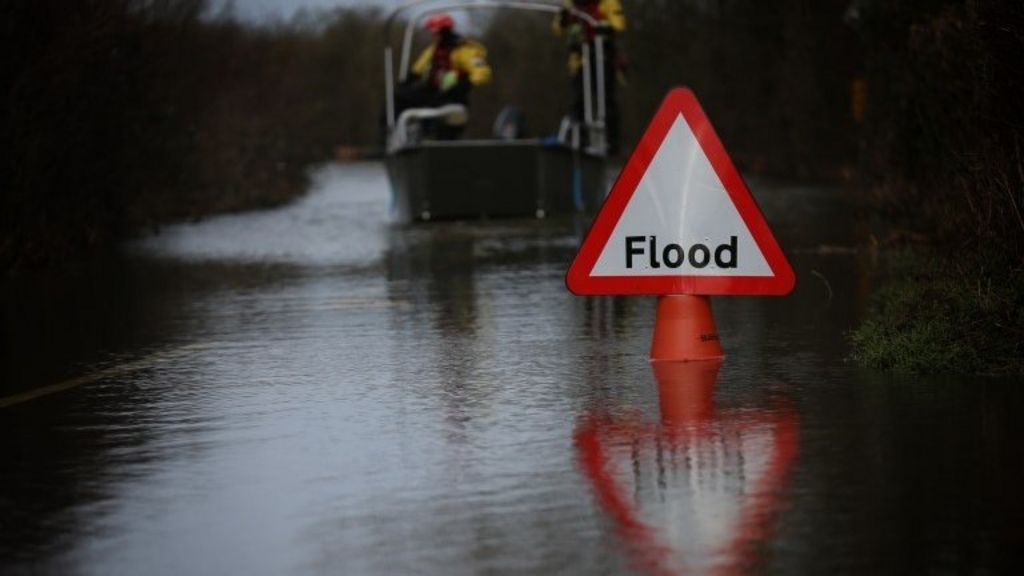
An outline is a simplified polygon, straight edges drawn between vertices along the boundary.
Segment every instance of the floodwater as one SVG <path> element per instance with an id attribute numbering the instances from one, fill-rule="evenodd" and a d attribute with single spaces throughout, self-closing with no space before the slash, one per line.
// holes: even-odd
<path id="1" fill-rule="evenodd" d="M 57 275 L 17 277 L 2 284 L 3 338 L 0 407 L 0 572 L 12 574 L 467 574 L 490 573 L 652 574 L 763 573 L 832 574 L 1017 573 L 1024 543 L 1023 383 L 976 378 L 891 377 L 857 370 L 846 362 L 846 333 L 863 313 L 874 267 L 868 232 L 854 228 L 856 202 L 835 189 L 754 182 L 752 186 L 797 272 L 798 289 L 786 298 L 716 298 L 713 306 L 727 357 L 725 363 L 653 366 L 646 360 L 655 309 L 653 298 L 575 298 L 566 292 L 562 277 L 586 226 L 574 221 L 451 223 L 404 229 L 387 226 L 388 191 L 382 167 L 371 163 L 327 167 L 318 173 L 312 193 L 288 207 L 176 226 L 128 246 L 118 258 Z"/>

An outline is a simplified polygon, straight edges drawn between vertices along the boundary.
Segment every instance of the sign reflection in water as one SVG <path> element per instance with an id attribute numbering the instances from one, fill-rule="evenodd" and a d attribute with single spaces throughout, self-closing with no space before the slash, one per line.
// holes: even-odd
<path id="1" fill-rule="evenodd" d="M 683 363 L 657 362 L 652 364 L 659 391 L 660 423 L 644 423 L 641 418 L 591 414 L 582 418 L 575 429 L 575 444 L 581 470 L 592 485 L 596 501 L 614 523 L 616 531 L 637 568 L 652 574 L 706 573 L 723 574 L 741 573 L 761 563 L 799 447 L 797 412 L 783 400 L 761 408 L 715 409 L 715 390 L 720 361 Z"/>

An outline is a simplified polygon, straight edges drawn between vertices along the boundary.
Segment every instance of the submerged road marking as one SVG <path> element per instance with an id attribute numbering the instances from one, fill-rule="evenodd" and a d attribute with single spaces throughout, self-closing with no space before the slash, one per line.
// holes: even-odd
<path id="1" fill-rule="evenodd" d="M 344 299 L 331 300 L 312 307 L 313 310 L 351 310 L 368 309 L 387 308 L 392 306 L 404 304 L 402 300 L 396 300 L 388 298 L 350 298 Z"/>
<path id="2" fill-rule="evenodd" d="M 149 368 L 168 361 L 182 358 L 197 351 L 232 344 L 229 342 L 211 342 L 207 343 L 194 343 L 152 353 L 139 359 L 110 367 L 85 375 L 74 377 L 64 381 L 4 397 L 0 397 L 0 409 L 16 405 L 99 381 L 108 378 L 119 377 L 140 370 Z M 332 300 L 310 307 L 309 310 L 323 311 L 371 309 L 407 305 L 408 301 L 394 298 L 384 299 L 369 297 L 367 298 L 349 298 Z"/>
<path id="3" fill-rule="evenodd" d="M 222 343 L 200 343 L 185 345 L 152 353 L 137 360 L 114 366 L 89 374 L 72 378 L 61 382 L 20 393 L 0 398 L 0 408 L 5 408 L 16 405 L 92 383 L 108 378 L 122 376 L 140 370 L 150 368 L 168 361 L 182 358 L 191 353 L 211 348 Z"/>

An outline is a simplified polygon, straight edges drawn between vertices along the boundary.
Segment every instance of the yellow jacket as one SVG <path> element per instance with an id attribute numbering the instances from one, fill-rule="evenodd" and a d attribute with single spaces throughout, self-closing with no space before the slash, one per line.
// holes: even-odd
<path id="1" fill-rule="evenodd" d="M 570 17 L 569 26 L 562 26 L 561 15 L 556 15 L 552 23 L 552 31 L 559 36 L 569 36 L 571 48 L 569 60 L 569 70 L 574 76 L 582 66 L 582 59 L 579 46 L 584 39 L 589 39 L 592 33 L 585 24 Z M 626 20 L 619 0 L 598 0 L 595 17 L 599 24 L 607 25 L 616 35 L 626 30 Z M 563 4 L 567 10 L 573 7 L 573 0 L 563 0 Z"/>
<path id="2" fill-rule="evenodd" d="M 461 76 L 466 76 L 474 86 L 489 83 L 492 76 L 492 72 L 486 61 L 486 50 L 483 45 L 475 41 L 463 39 L 450 53 L 449 58 L 450 69 L 455 71 Z M 412 66 L 412 72 L 429 81 L 427 77 L 431 72 L 433 61 L 435 46 L 431 45 L 424 50 Z"/>

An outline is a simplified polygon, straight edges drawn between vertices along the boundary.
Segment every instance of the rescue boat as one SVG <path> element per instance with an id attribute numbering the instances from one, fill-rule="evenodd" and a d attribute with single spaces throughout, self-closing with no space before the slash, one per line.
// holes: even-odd
<path id="1" fill-rule="evenodd" d="M 415 33 L 424 20 L 437 13 L 488 9 L 516 10 L 557 14 L 563 7 L 559 1 L 527 0 L 411 0 L 395 10 L 384 25 L 387 43 L 384 53 L 386 137 L 385 163 L 391 187 L 391 216 L 399 224 L 436 220 L 525 217 L 537 218 L 597 211 L 607 192 L 607 142 L 605 132 L 604 54 L 602 38 L 596 38 L 593 48 L 583 45 L 584 115 L 580 122 L 567 117 L 544 138 L 519 138 L 498 118 L 494 137 L 487 139 L 431 140 L 420 127 L 424 121 L 458 122 L 467 119 L 469 112 L 462 104 L 447 104 L 437 108 L 411 108 L 396 114 L 396 85 L 408 77 Z M 397 67 L 391 40 L 400 25 L 404 25 Z M 570 9 L 578 19 L 597 25 L 587 13 Z"/>

